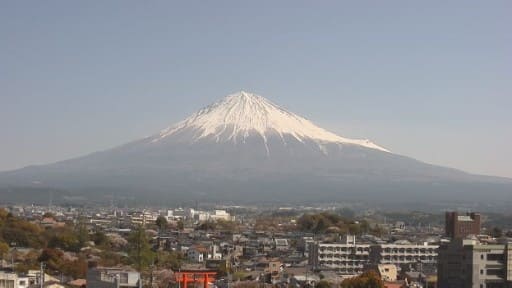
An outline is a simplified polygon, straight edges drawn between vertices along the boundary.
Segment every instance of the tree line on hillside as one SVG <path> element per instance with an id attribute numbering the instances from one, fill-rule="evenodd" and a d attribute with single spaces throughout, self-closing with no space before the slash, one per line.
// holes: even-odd
<path id="1" fill-rule="evenodd" d="M 300 231 L 309 232 L 317 234 L 333 232 L 333 233 L 357 235 L 368 234 L 379 236 L 385 231 L 377 225 L 372 226 L 366 220 L 356 221 L 353 219 L 347 218 L 331 212 L 320 212 L 322 213 L 310 214 L 305 214 L 298 218 L 297 223 L 298 228 Z"/>

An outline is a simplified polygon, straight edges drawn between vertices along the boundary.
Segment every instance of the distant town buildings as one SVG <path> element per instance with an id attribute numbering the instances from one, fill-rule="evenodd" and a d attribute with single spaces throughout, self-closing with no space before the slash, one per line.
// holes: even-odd
<path id="1" fill-rule="evenodd" d="M 180 208 L 172 210 L 167 210 L 164 216 L 166 217 L 168 221 L 172 221 L 172 220 L 176 221 L 183 220 L 187 219 L 201 222 L 206 221 L 210 221 L 215 222 L 219 220 L 230 221 L 234 220 L 234 218 L 231 214 L 224 210 L 217 209 L 212 211 L 206 211 L 198 210 L 190 208 L 186 209 Z"/>

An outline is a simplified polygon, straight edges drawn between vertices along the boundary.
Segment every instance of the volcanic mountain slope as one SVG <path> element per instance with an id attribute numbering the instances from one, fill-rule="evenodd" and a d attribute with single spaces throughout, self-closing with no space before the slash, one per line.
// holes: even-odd
<path id="1" fill-rule="evenodd" d="M 7 191 L 18 191 L 22 187 L 51 187 L 77 194 L 98 195 L 102 193 L 115 193 L 159 201 L 176 201 L 195 200 L 249 202 L 297 202 L 347 200 L 397 201 L 457 199 L 463 197 L 477 201 L 489 197 L 482 194 L 483 189 L 495 199 L 509 199 L 512 185 L 509 179 L 471 175 L 457 170 L 430 165 L 395 154 L 370 141 L 344 138 L 319 127 L 308 120 L 290 112 L 255 94 L 240 92 L 228 96 L 155 135 L 108 150 L 48 165 L 30 167 L 0 174 L 0 189 Z"/>

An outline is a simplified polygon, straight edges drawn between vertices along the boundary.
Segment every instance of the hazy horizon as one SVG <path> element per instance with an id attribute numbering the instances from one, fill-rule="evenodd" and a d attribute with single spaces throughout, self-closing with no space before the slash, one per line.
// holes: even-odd
<path id="1" fill-rule="evenodd" d="M 103 3 L 51 1 L 47 2 L 0 2 L 0 34 L 6 45 L 0 46 L 0 127 L 2 134 L 0 171 L 59 161 L 114 147 L 155 133 L 228 94 L 241 90 L 254 92 L 326 129 L 348 138 L 367 138 L 397 154 L 404 155 L 429 163 L 450 167 L 473 173 L 512 178 L 511 123 L 512 36 L 508 28 L 512 23 L 509 14 L 512 4 L 507 1 L 468 1 L 412 3 L 406 1 L 341 3 L 274 2 L 242 3 L 234 2 L 196 3 L 145 3 L 130 1 Z"/>

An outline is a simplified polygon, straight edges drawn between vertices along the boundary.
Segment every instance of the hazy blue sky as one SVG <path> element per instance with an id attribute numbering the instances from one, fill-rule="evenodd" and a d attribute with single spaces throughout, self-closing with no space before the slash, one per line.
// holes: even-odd
<path id="1" fill-rule="evenodd" d="M 458 168 L 471 172 L 512 177 L 512 1 L 200 1 L 124 1 L 0 1 L 0 170 L 7 170 L 33 164 L 48 163 L 108 148 L 152 134 L 225 95 L 242 89 L 257 93 L 346 137 L 365 137 L 393 151 L 427 162 Z"/>

